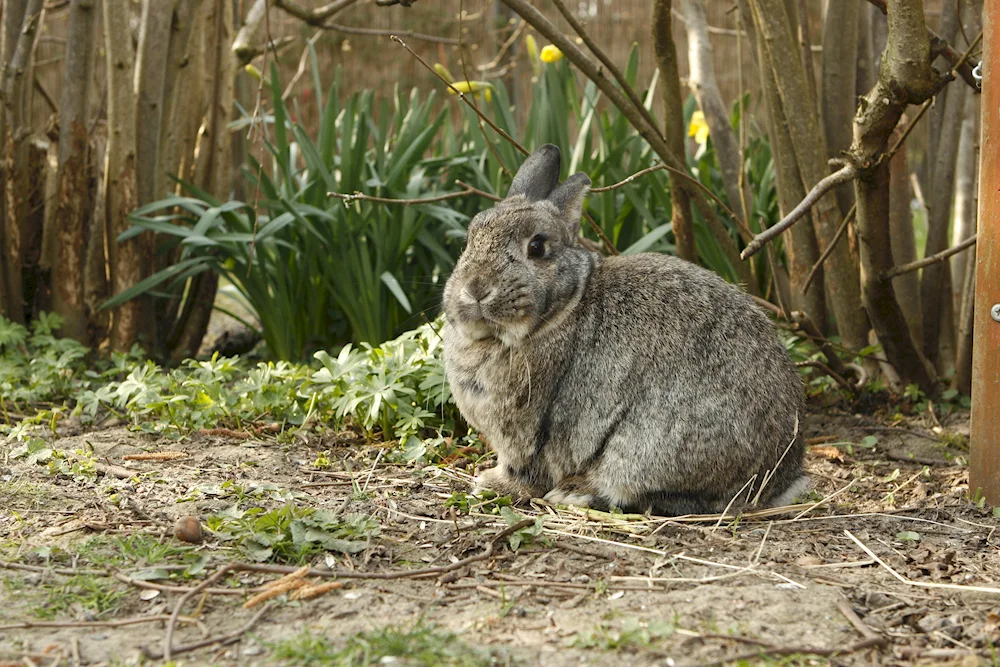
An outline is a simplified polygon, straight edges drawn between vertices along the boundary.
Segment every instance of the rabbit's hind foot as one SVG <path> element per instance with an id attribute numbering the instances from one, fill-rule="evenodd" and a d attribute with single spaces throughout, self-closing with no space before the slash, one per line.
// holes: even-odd
<path id="1" fill-rule="evenodd" d="M 507 474 L 502 465 L 482 471 L 475 478 L 473 484 L 472 495 L 479 497 L 483 495 L 483 491 L 490 491 L 499 496 L 509 496 L 515 501 L 524 498 L 529 498 L 533 496 L 530 489 Z"/>
<path id="2" fill-rule="evenodd" d="M 599 509 L 607 506 L 606 502 L 599 497 L 598 491 L 586 477 L 579 475 L 567 476 L 559 481 L 555 488 L 546 493 L 543 499 L 553 505 L 571 505 Z"/>

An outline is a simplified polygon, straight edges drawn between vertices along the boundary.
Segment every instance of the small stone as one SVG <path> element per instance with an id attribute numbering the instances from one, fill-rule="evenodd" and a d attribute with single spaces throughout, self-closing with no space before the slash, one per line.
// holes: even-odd
<path id="1" fill-rule="evenodd" d="M 194 544 L 201 543 L 203 539 L 202 529 L 200 523 L 197 518 L 187 515 L 178 518 L 175 524 L 174 535 L 178 540 Z"/>

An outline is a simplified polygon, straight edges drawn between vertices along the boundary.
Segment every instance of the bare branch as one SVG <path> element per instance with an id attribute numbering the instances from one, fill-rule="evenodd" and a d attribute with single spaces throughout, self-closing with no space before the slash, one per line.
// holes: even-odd
<path id="1" fill-rule="evenodd" d="M 854 217 L 856 212 L 856 204 L 854 204 L 848 212 L 833 238 L 824 250 L 812 268 L 803 284 L 802 290 L 806 291 L 819 270 L 827 258 L 829 257 L 836 245 L 844 235 L 851 221 Z"/>
<path id="2" fill-rule="evenodd" d="M 954 246 L 936 254 L 914 262 L 899 266 L 893 267 L 880 275 L 880 280 L 890 280 L 897 276 L 919 270 L 928 266 L 941 262 L 951 256 L 961 252 L 976 244 L 978 235 L 974 234 L 962 242 Z"/>
<path id="3" fill-rule="evenodd" d="M 322 27 L 325 21 L 359 1 L 357 0 L 337 0 L 321 7 L 310 9 L 304 7 L 290 0 L 273 0 L 272 5 L 311 25 Z M 253 11 L 253 7 L 247 17 L 249 22 L 249 16 Z"/>
<path id="4" fill-rule="evenodd" d="M 258 50 L 251 44 L 256 40 L 256 36 L 267 12 L 267 0 L 255 0 L 254 4 L 247 10 L 243 22 L 232 44 L 232 51 L 237 57 L 241 65 L 245 65 L 258 55 Z"/>
<path id="5" fill-rule="evenodd" d="M 413 39 L 435 43 L 454 45 L 459 44 L 457 39 L 434 36 L 403 29 L 386 30 L 346 26 L 328 21 L 332 17 L 356 3 L 359 0 L 337 0 L 321 7 L 314 9 L 308 9 L 290 0 L 273 0 L 273 6 L 313 26 L 324 29 L 349 34 L 369 36 L 401 36 Z M 401 3 L 409 7 L 409 2 Z"/>
<path id="6" fill-rule="evenodd" d="M 509 38 L 502 44 L 495 57 L 489 62 L 476 67 L 477 71 L 484 72 L 496 69 L 507 52 L 520 37 L 527 25 L 526 21 L 522 18 L 516 29 L 511 34 Z"/>
<path id="7" fill-rule="evenodd" d="M 829 191 L 838 185 L 855 179 L 857 175 L 857 169 L 852 165 L 847 165 L 817 182 L 803 200 L 782 220 L 753 238 L 741 254 L 741 258 L 745 260 L 752 256 L 761 249 L 764 245 L 790 227 L 796 222 L 807 214 L 812 207 Z"/>
<path id="8" fill-rule="evenodd" d="M 562 0 L 552 0 L 561 14 L 579 36 L 587 47 L 608 70 L 619 84 L 632 103 L 649 125 L 653 127 L 662 139 L 665 135 L 660 130 L 652 116 L 645 107 L 642 101 L 628 81 L 621 70 L 593 40 L 573 14 L 567 8 Z"/>
<path id="9" fill-rule="evenodd" d="M 656 165 L 646 168 L 627 177 L 621 181 L 612 185 L 594 188 L 590 188 L 589 192 L 594 193 L 601 193 L 611 191 L 619 188 L 650 172 L 668 169 L 664 164 L 657 164 Z"/>
<path id="10" fill-rule="evenodd" d="M 974 90 L 978 92 L 979 88 L 972 74 L 973 67 L 968 61 L 968 54 L 962 57 L 950 44 L 931 29 L 927 27 L 927 33 L 931 42 L 931 46 L 935 53 L 946 59 L 951 65 L 956 74 L 962 78 Z M 883 14 L 887 13 L 886 0 L 868 0 L 868 2 L 880 10 Z"/>
<path id="11" fill-rule="evenodd" d="M 474 111 L 481 120 L 485 122 L 495 131 L 516 148 L 524 155 L 530 154 L 524 147 L 482 113 L 469 99 L 450 82 L 442 76 L 421 57 L 412 50 L 401 38 L 396 35 L 392 35 L 391 39 L 397 42 L 422 64 L 425 68 L 446 84 L 451 91 L 458 95 L 461 100 Z"/>
<path id="12" fill-rule="evenodd" d="M 441 44 L 456 45 L 459 43 L 457 39 L 429 35 L 408 30 L 389 29 L 385 30 L 351 27 L 333 23 L 324 23 L 317 26 L 322 28 L 348 34 L 352 34 L 370 36 L 387 36 L 389 37 L 400 36 L 422 41 Z"/>
<path id="13" fill-rule="evenodd" d="M 472 195 L 478 195 L 494 201 L 501 201 L 500 197 L 475 188 L 460 181 L 455 182 L 465 187 L 462 191 L 450 193 L 433 197 L 409 199 L 397 199 L 372 196 L 359 192 L 348 194 L 333 192 L 327 192 L 328 196 L 343 200 L 346 206 L 355 201 L 364 201 L 389 204 L 406 205 L 416 205 L 440 202 Z"/>

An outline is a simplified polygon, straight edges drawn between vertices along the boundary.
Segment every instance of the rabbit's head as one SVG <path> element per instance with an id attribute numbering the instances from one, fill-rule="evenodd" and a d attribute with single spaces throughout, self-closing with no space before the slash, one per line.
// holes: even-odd
<path id="1" fill-rule="evenodd" d="M 506 198 L 494 207 L 475 215 L 469 226 L 466 247 L 445 287 L 444 304 L 448 320 L 462 335 L 474 339 L 496 338 L 508 346 L 515 346 L 544 326 L 554 323 L 579 295 L 597 259 L 578 244 L 579 223 L 584 199 L 591 182 L 585 173 L 577 173 L 559 185 L 560 153 L 555 145 L 544 145 L 528 157 L 516 174 Z"/>

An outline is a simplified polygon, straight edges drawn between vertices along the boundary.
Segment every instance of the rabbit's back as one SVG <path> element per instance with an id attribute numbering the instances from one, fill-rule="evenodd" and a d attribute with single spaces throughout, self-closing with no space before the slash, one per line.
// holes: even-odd
<path id="1" fill-rule="evenodd" d="M 607 259 L 591 278 L 581 317 L 595 334 L 594 360 L 580 365 L 578 380 L 600 377 L 590 363 L 606 368 L 614 363 L 608 357 L 618 357 L 619 373 L 610 374 L 619 386 L 605 395 L 595 390 L 590 401 L 594 405 L 610 399 L 631 407 L 626 429 L 632 436 L 617 439 L 621 446 L 604 452 L 608 475 L 650 499 L 658 497 L 705 511 L 727 504 L 736 492 L 756 474 L 757 483 L 784 458 L 762 496 L 765 501 L 800 477 L 802 442 L 795 425 L 803 412 L 802 385 L 795 368 L 767 318 L 742 291 L 707 270 L 674 257 L 648 254 Z M 661 446 L 631 447 L 625 443 L 638 438 L 661 442 Z"/>

